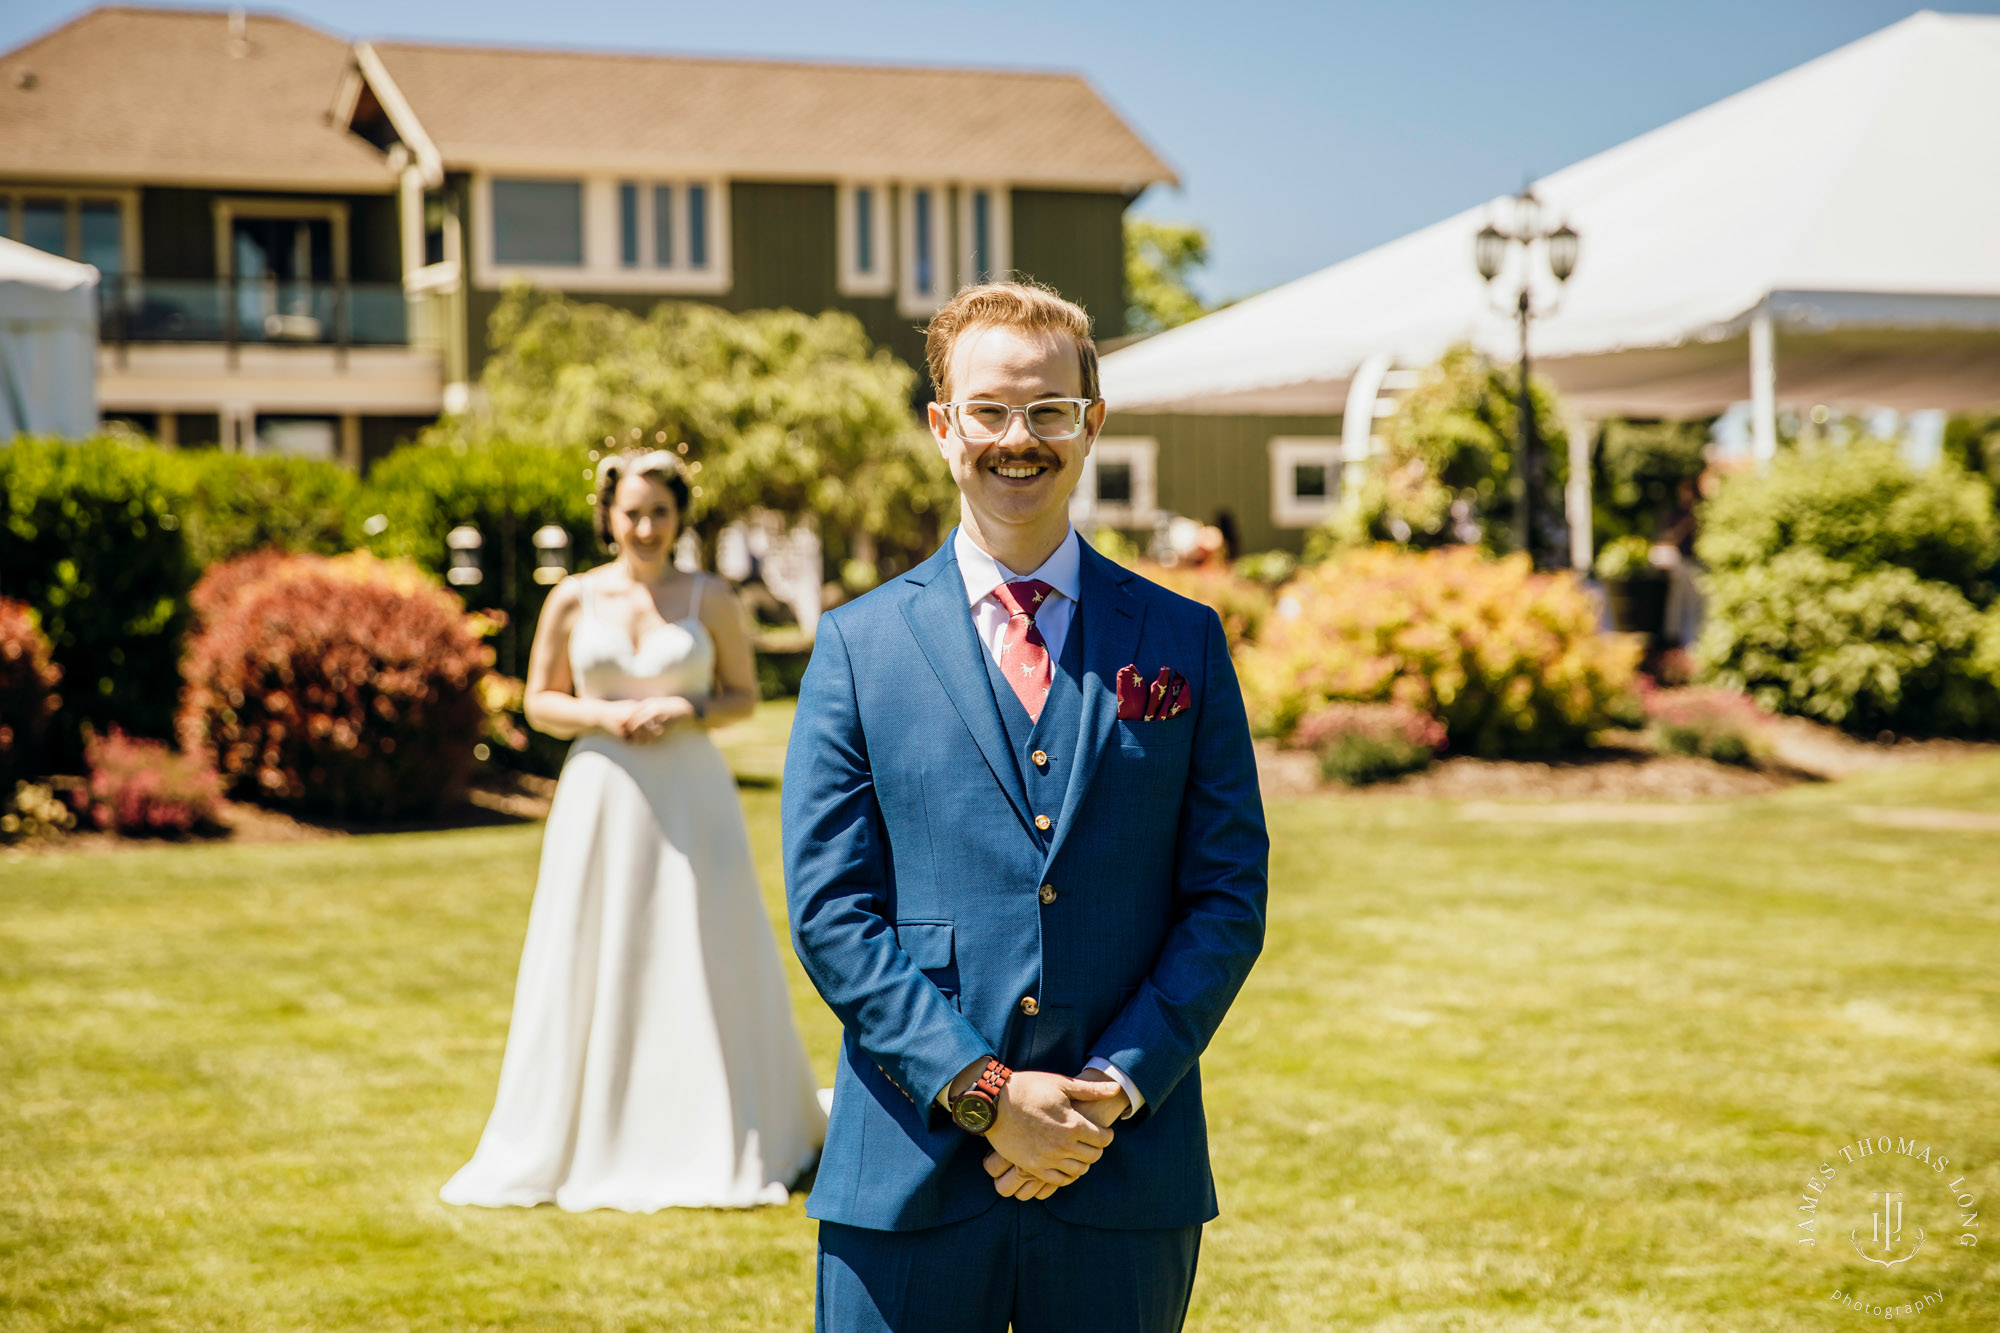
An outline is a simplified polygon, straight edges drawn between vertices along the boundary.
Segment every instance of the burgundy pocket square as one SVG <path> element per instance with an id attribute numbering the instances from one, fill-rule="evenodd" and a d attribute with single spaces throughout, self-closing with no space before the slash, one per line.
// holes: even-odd
<path id="1" fill-rule="evenodd" d="M 1118 719 L 1128 721 L 1149 721 L 1166 720 L 1185 712 L 1191 704 L 1191 691 L 1184 675 L 1164 665 L 1151 685 L 1146 684 L 1134 665 L 1126 665 L 1117 674 Z"/>

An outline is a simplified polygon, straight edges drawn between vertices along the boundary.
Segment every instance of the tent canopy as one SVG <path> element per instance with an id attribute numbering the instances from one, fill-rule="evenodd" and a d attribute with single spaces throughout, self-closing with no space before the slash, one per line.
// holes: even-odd
<path id="1" fill-rule="evenodd" d="M 1537 302 L 1556 309 L 1533 323 L 1531 352 L 1576 407 L 1593 414 L 1685 416 L 1713 413 L 1752 396 L 1750 330 L 1763 319 L 1774 335 L 1778 396 L 1791 401 L 1954 409 L 2000 403 L 2000 18 L 1922 13 L 1535 183 L 1549 223 L 1566 219 L 1582 236 L 1580 265 L 1560 292 L 1538 247 L 1531 257 Z M 1488 219 L 1507 225 L 1507 201 L 1495 200 L 1356 257 L 1105 357 L 1103 390 L 1114 409 L 1199 412 L 1340 412 L 1355 372 L 1372 359 L 1422 366 L 1462 339 L 1506 361 L 1518 354 L 1518 326 L 1493 298 L 1518 289 L 1518 267 L 1504 270 L 1489 291 L 1473 267 L 1472 236 Z"/>
<path id="2" fill-rule="evenodd" d="M 83 437 L 96 426 L 95 382 L 97 270 L 0 237 L 0 444 L 21 433 Z"/>

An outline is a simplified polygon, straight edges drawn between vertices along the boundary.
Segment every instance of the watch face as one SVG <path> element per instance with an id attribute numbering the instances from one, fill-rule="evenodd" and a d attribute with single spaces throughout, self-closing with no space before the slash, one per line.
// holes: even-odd
<path id="1" fill-rule="evenodd" d="M 953 1109 L 953 1119 L 961 1128 L 974 1133 L 982 1133 L 990 1128 L 996 1117 L 997 1108 L 993 1101 L 968 1093 L 960 1097 Z"/>

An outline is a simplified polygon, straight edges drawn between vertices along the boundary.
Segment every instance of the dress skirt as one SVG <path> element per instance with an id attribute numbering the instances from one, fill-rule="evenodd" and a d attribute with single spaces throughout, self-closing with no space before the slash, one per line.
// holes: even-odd
<path id="1" fill-rule="evenodd" d="M 495 1106 L 474 1156 L 440 1191 L 447 1203 L 649 1212 L 668 1207 L 745 1207 L 786 1202 L 789 1187 L 813 1165 L 823 1141 L 826 1120 L 793 1018 L 787 984 L 763 904 L 733 775 L 705 731 L 683 727 L 647 744 L 595 733 L 576 740 L 564 765 L 548 820 Z"/>

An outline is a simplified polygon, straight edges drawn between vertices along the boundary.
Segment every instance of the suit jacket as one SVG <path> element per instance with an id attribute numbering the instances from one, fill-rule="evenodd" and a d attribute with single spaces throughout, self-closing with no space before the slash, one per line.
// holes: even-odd
<path id="1" fill-rule="evenodd" d="M 1081 720 L 1059 809 L 1033 809 L 985 667 L 951 541 L 908 574 L 822 617 L 790 740 L 783 792 L 783 837 L 793 942 L 807 973 L 845 1027 L 826 1146 L 807 1212 L 814 1218 L 885 1231 L 923 1228 L 972 1217 L 998 1200 L 981 1164 L 987 1144 L 955 1127 L 934 1100 L 962 1068 L 991 1053 L 1010 1066 L 1074 1075 L 1096 1056 L 1114 1063 L 1144 1095 L 1142 1110 L 1114 1126 L 1116 1141 L 1084 1177 L 1054 1194 L 1045 1206 L 1064 1220 L 1106 1228 L 1186 1227 L 1216 1215 L 1197 1062 L 1262 948 L 1268 845 L 1245 709 L 1215 612 L 1148 582 L 1084 546 L 1074 634 L 1082 633 Z M 1163 664 L 1188 678 L 1194 704 L 1177 718 L 1147 722 L 1117 718 L 1116 673 L 1129 663 L 1149 682 Z"/>

